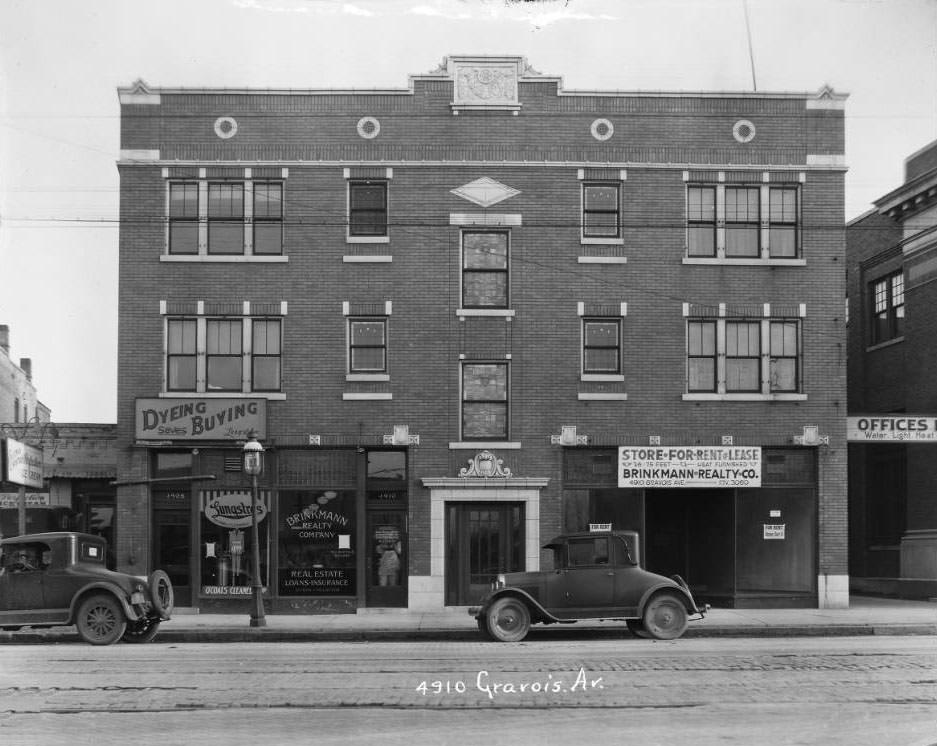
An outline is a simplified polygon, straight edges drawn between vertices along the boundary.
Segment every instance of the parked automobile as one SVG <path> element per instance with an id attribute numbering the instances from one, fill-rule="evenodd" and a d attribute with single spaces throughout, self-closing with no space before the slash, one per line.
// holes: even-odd
<path id="1" fill-rule="evenodd" d="M 499 575 L 481 605 L 468 610 L 476 618 L 480 631 L 496 641 L 511 642 L 523 640 L 533 623 L 571 623 L 576 621 L 604 619 L 623 620 L 635 635 L 668 640 L 680 637 L 686 629 L 689 618 L 703 618 L 709 605 L 697 606 L 685 581 L 677 575 L 670 578 L 646 571 L 640 565 L 639 536 L 633 530 L 573 533 L 556 537 L 543 548 L 553 550 L 553 570 L 536 572 L 518 572 Z"/>
<path id="2" fill-rule="evenodd" d="M 172 583 L 164 571 L 156 570 L 148 578 L 109 570 L 106 566 L 107 545 L 103 538 L 88 534 L 64 531 L 32 534 L 0 540 L 0 629 L 75 625 L 81 638 L 94 645 L 108 645 L 120 640 L 137 643 L 148 642 L 154 638 L 161 623 L 170 619 L 174 600 Z"/>

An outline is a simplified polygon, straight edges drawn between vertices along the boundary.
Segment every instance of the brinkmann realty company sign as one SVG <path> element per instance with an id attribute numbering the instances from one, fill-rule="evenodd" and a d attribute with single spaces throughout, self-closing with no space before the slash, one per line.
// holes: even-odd
<path id="1" fill-rule="evenodd" d="M 720 447 L 712 446 L 619 447 L 618 487 L 672 488 L 711 487 L 761 487 L 761 447 L 730 446 Z"/>

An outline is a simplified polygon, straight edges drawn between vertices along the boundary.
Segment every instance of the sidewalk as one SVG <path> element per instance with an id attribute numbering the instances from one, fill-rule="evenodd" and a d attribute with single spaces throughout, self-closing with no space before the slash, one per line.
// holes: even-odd
<path id="1" fill-rule="evenodd" d="M 469 641 L 482 639 L 473 618 L 468 615 L 466 607 L 455 607 L 437 612 L 418 612 L 405 609 L 360 609 L 355 614 L 321 615 L 266 614 L 266 627 L 249 627 L 249 612 L 245 603 L 245 613 L 236 615 L 201 614 L 190 610 L 176 609 L 171 620 L 162 624 L 156 643 L 202 642 L 405 641 L 419 639 L 438 641 Z M 918 601 L 852 596 L 848 609 L 711 609 L 705 619 L 690 621 L 685 637 L 760 637 L 882 635 L 937 635 L 937 602 Z M 587 631 L 592 635 L 621 637 L 628 634 L 622 622 L 581 622 L 571 625 L 534 625 L 528 639 Z M 71 641 L 79 639 L 73 627 L 27 630 L 0 633 L 0 644 Z"/>

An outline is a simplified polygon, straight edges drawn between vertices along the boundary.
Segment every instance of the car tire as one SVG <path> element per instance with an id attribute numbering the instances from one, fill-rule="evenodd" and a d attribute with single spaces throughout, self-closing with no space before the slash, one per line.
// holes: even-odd
<path id="1" fill-rule="evenodd" d="M 518 642 L 525 638 L 530 628 L 530 614 L 524 602 L 516 598 L 510 597 L 504 597 L 497 600 L 490 606 L 486 615 L 486 624 L 489 635 L 496 641 L 505 642 Z"/>
<path id="2" fill-rule="evenodd" d="M 154 609 L 161 618 L 169 618 L 172 612 L 174 605 L 174 593 L 171 581 L 167 573 L 162 570 L 155 570 L 149 577 L 148 581 L 151 600 L 152 605 Z"/>
<path id="3" fill-rule="evenodd" d="M 123 642 L 132 643 L 147 643 L 152 641 L 158 632 L 160 625 L 160 620 L 155 618 L 146 618 L 133 622 L 128 623 L 126 630 L 121 638 Z"/>
<path id="4" fill-rule="evenodd" d="M 493 639 L 488 629 L 487 622 L 487 615 L 475 618 L 479 632 L 481 633 L 486 640 L 491 640 Z"/>
<path id="5" fill-rule="evenodd" d="M 659 593 L 651 598 L 645 608 L 643 616 L 643 627 L 653 639 L 670 640 L 678 638 L 684 633 L 687 627 L 687 612 L 683 600 L 673 593 Z"/>
<path id="6" fill-rule="evenodd" d="M 127 623 L 123 608 L 115 598 L 109 594 L 99 593 L 87 598 L 80 604 L 76 619 L 78 632 L 82 639 L 93 645 L 110 645 L 121 639 L 125 632 Z"/>
<path id="7" fill-rule="evenodd" d="M 644 627 L 642 620 L 638 619 L 628 619 L 626 622 L 628 629 L 635 637 L 646 639 L 652 637 Z"/>

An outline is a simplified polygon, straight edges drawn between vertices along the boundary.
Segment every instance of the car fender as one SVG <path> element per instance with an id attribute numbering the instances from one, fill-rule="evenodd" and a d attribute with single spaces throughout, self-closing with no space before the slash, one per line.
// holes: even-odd
<path id="1" fill-rule="evenodd" d="M 73 596 L 69 612 L 69 623 L 74 623 L 80 604 L 90 595 L 95 592 L 104 592 L 113 597 L 120 603 L 128 621 L 138 621 L 142 616 L 134 610 L 127 600 L 125 591 L 115 584 L 104 581 L 90 583 L 83 587 Z"/>
<path id="2" fill-rule="evenodd" d="M 638 607 L 640 616 L 643 617 L 646 606 L 652 597 L 656 594 L 662 591 L 673 592 L 682 599 L 689 613 L 700 613 L 691 595 L 682 586 L 675 582 L 671 581 L 667 582 L 661 582 L 647 589 L 641 599 Z"/>
<path id="3" fill-rule="evenodd" d="M 553 615 L 528 593 L 517 588 L 505 588 L 493 592 L 486 597 L 478 608 L 475 614 L 476 619 L 483 618 L 492 604 L 497 600 L 504 597 L 514 597 L 523 601 L 527 605 L 531 612 L 532 621 L 540 617 L 543 621 L 556 622 L 565 621 Z"/>

